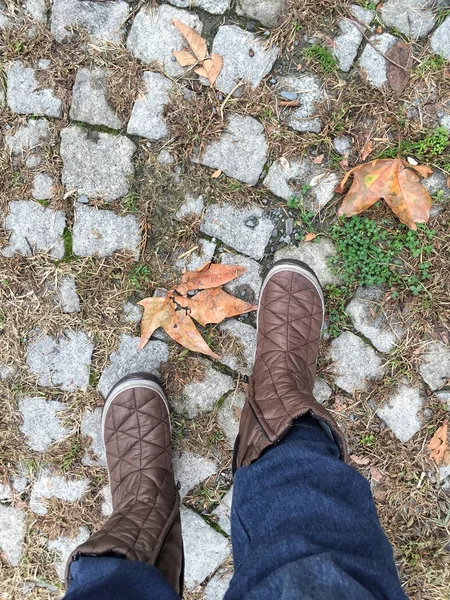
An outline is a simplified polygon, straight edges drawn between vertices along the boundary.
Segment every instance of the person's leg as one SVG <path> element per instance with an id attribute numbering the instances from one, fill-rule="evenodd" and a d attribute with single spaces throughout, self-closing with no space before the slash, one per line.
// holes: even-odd
<path id="1" fill-rule="evenodd" d="M 103 415 L 103 435 L 112 495 L 113 513 L 103 527 L 75 550 L 68 561 L 67 574 L 68 599 L 83 598 L 87 600 L 101 598 L 145 599 L 156 598 L 163 600 L 179 597 L 183 584 L 183 551 L 179 510 L 180 500 L 173 473 L 170 423 L 167 403 L 161 387 L 155 378 L 147 374 L 138 373 L 124 378 L 115 386 L 106 399 Z M 154 596 L 154 589 L 158 589 L 162 592 Z"/>
<path id="2" fill-rule="evenodd" d="M 315 380 L 317 356 L 324 313 L 324 305 L 321 287 L 313 272 L 304 264 L 293 261 L 280 261 L 269 273 L 262 288 L 258 316 L 257 347 L 254 370 L 249 383 L 249 398 L 243 409 L 234 457 L 235 479 L 232 509 L 232 537 L 235 573 L 225 600 L 250 599 L 337 599 L 362 600 L 368 598 L 396 600 L 406 598 L 397 575 L 391 547 L 379 523 L 368 482 L 345 462 L 346 446 L 342 435 L 328 411 L 317 403 L 312 392 Z"/>
<path id="3" fill-rule="evenodd" d="M 159 569 L 152 565 L 143 562 L 114 557 L 81 557 L 70 565 L 69 588 L 63 600 L 179 600 L 179 596 L 169 584 Z"/>
<path id="4" fill-rule="evenodd" d="M 290 431 L 278 445 L 269 449 L 253 464 L 238 469 L 235 476 L 232 510 L 232 536 L 235 573 L 226 600 L 249 599 L 331 599 L 362 600 L 368 598 L 396 600 L 406 598 L 399 581 L 390 544 L 380 525 L 368 482 L 357 471 L 340 460 L 338 448 L 313 417 L 304 417 L 296 420 Z"/>

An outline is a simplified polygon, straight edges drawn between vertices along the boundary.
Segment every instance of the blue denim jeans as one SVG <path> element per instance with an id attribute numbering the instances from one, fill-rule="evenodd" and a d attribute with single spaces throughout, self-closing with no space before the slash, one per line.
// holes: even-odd
<path id="1" fill-rule="evenodd" d="M 399 580 L 390 543 L 380 525 L 368 481 L 355 470 L 340 460 L 338 448 L 314 418 L 308 416 L 298 420 L 280 443 L 270 448 L 252 465 L 238 469 L 235 475 L 231 520 L 231 530 L 235 572 L 224 600 L 367 600 L 372 599 L 407 600 Z M 70 585 L 64 600 L 175 600 L 178 596 L 155 567 L 146 564 L 113 557 L 85 557 L 72 563 L 70 571 Z"/>

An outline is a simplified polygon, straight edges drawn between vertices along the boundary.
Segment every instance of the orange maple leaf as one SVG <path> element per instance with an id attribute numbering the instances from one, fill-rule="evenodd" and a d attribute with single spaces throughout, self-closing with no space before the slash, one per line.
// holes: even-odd
<path id="1" fill-rule="evenodd" d="M 165 297 L 158 297 L 146 298 L 138 303 L 145 308 L 141 323 L 141 336 L 139 350 L 145 346 L 157 328 L 162 327 L 171 338 L 190 350 L 204 354 L 217 359 L 218 355 L 211 350 L 196 327 L 192 318 L 202 325 L 210 323 L 219 323 L 226 318 L 249 312 L 257 309 L 257 305 L 247 303 L 223 291 L 220 286 L 230 281 L 245 272 L 245 267 L 207 263 L 196 271 L 188 271 L 183 274 L 181 282 L 174 291 L 166 292 Z M 202 290 L 189 297 L 185 294 L 194 290 Z"/>
<path id="2" fill-rule="evenodd" d="M 431 174 L 432 170 L 428 167 L 410 165 L 402 159 L 376 159 L 358 166 L 348 171 L 335 191 L 342 193 L 349 177 L 353 175 L 353 182 L 338 211 L 338 215 L 344 215 L 348 217 L 362 212 L 379 200 L 383 198 L 393 211 L 406 226 L 413 230 L 417 229 L 416 223 L 423 223 L 428 222 L 432 199 L 429 193 L 421 184 L 419 175 L 425 177 Z"/>

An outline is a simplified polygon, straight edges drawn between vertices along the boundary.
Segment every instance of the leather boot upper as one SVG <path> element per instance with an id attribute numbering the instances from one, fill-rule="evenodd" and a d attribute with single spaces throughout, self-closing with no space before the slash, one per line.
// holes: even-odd
<path id="1" fill-rule="evenodd" d="M 308 277 L 292 270 L 285 269 L 268 276 L 261 295 L 258 316 L 257 348 L 253 373 L 249 381 L 249 397 L 242 412 L 238 439 L 236 444 L 235 467 L 250 465 L 268 447 L 280 441 L 288 431 L 295 419 L 309 412 L 324 423 L 339 445 L 342 457 L 346 456 L 345 442 L 337 425 L 327 410 L 316 401 L 312 393 L 316 376 L 316 364 L 324 315 L 323 300 L 319 285 L 314 276 Z"/>
<path id="2" fill-rule="evenodd" d="M 156 565 L 163 573 L 171 585 L 179 592 L 182 567 L 182 545 L 179 512 L 180 500 L 173 474 L 171 437 L 169 417 L 165 402 L 158 392 L 141 387 L 135 387 L 121 393 L 112 401 L 104 420 L 104 438 L 114 511 L 102 528 L 74 551 L 72 561 L 81 555 L 115 555 Z"/>

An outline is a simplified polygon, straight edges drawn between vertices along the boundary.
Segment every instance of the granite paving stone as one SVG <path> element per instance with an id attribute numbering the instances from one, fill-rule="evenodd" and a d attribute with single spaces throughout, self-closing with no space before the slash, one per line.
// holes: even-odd
<path id="1" fill-rule="evenodd" d="M 93 125 L 100 125 L 115 129 L 121 128 L 123 124 L 123 120 L 111 106 L 108 101 L 108 79 L 111 74 L 111 70 L 99 67 L 91 69 L 85 68 L 78 69 L 72 93 L 72 101 L 70 109 L 70 117 L 72 120 L 79 121 Z"/>
<path id="2" fill-rule="evenodd" d="M 54 182 L 53 178 L 49 175 L 45 173 L 39 173 L 34 176 L 33 180 L 32 193 L 33 198 L 37 200 L 47 200 L 53 198 L 53 192 Z"/>
<path id="3" fill-rule="evenodd" d="M 304 197 L 305 208 L 309 211 L 316 212 L 325 207 L 333 198 L 335 189 L 339 182 L 339 178 L 336 174 L 325 169 L 319 165 L 315 165 L 309 158 L 301 159 L 290 159 L 282 158 L 272 163 L 264 180 L 264 184 L 273 194 L 286 200 L 290 199 L 294 196 L 299 198 Z M 309 186 L 308 194 L 304 195 L 301 189 L 305 186 Z"/>
<path id="4" fill-rule="evenodd" d="M 257 207 L 251 208 L 237 208 L 229 204 L 213 204 L 206 209 L 204 219 L 200 227 L 201 231 L 207 235 L 217 238 L 230 247 L 257 260 L 262 259 L 274 228 L 272 221 L 265 215 L 263 210 Z"/>
<path id="5" fill-rule="evenodd" d="M 74 503 L 81 499 L 89 484 L 89 480 L 85 478 L 73 479 L 66 478 L 49 470 L 43 470 L 38 477 L 32 487 L 29 504 L 31 510 L 35 513 L 41 515 L 45 515 L 49 512 L 45 504 L 45 500 L 56 498 L 69 503 Z"/>
<path id="6" fill-rule="evenodd" d="M 350 317 L 356 330 L 370 340 L 377 350 L 386 353 L 391 351 L 401 340 L 405 332 L 403 327 L 399 324 L 400 316 L 397 312 L 397 318 L 393 313 L 388 317 L 381 307 L 380 302 L 384 294 L 382 288 L 374 286 L 358 288 L 353 298 L 347 306 L 345 310 Z"/>
<path id="7" fill-rule="evenodd" d="M 185 557 L 185 586 L 188 591 L 193 591 L 198 585 L 202 584 L 209 575 L 215 571 L 230 554 L 230 548 L 226 537 L 217 532 L 205 522 L 203 518 L 191 509 L 182 506 L 180 511 L 181 515 L 181 523 L 183 534 Z"/>
<path id="8" fill-rule="evenodd" d="M 82 460 L 82 464 L 89 466 L 102 466 L 106 467 L 106 457 L 103 440 L 102 423 L 102 408 L 98 407 L 93 410 L 86 410 L 82 417 L 80 429 L 82 437 L 90 439 L 90 443 L 84 445 L 85 451 Z"/>
<path id="9" fill-rule="evenodd" d="M 286 8 L 287 4 L 286 0 L 237 0 L 236 7 L 237 14 L 251 19 L 255 19 L 267 27 L 274 28 L 280 24 L 283 14 L 283 10 Z"/>
<path id="10" fill-rule="evenodd" d="M 289 258 L 305 262 L 316 274 L 322 286 L 339 284 L 339 278 L 332 270 L 329 265 L 329 259 L 336 255 L 336 250 L 332 241 L 327 238 L 318 237 L 318 241 L 308 242 L 302 242 L 297 246 L 287 246 L 277 251 L 274 258 L 275 261 Z"/>
<path id="11" fill-rule="evenodd" d="M 359 47 L 363 39 L 363 33 L 375 16 L 375 11 L 365 9 L 357 5 L 352 5 L 349 10 L 352 16 L 356 17 L 356 22 L 349 18 L 341 18 L 339 21 L 339 27 L 341 32 L 338 36 L 334 38 L 333 53 L 339 64 L 339 68 L 346 73 L 350 70 L 357 55 Z"/>
<path id="12" fill-rule="evenodd" d="M 216 249 L 216 245 L 215 243 L 205 239 L 198 239 L 197 244 L 198 249 L 192 252 L 187 256 L 176 260 L 175 265 L 176 269 L 181 272 L 185 270 L 195 270 L 201 267 L 206 263 L 212 260 Z"/>
<path id="13" fill-rule="evenodd" d="M 5 140 L 6 144 L 14 155 L 20 155 L 25 153 L 26 151 L 34 149 L 42 145 L 42 142 L 49 138 L 49 122 L 45 119 L 28 119 L 27 123 L 19 127 L 15 133 L 7 133 L 5 136 Z"/>
<path id="14" fill-rule="evenodd" d="M 408 442 L 420 429 L 422 425 L 422 421 L 420 416 L 420 412 L 426 399 L 421 389 L 405 385 L 401 385 L 394 393 L 389 396 L 389 402 L 377 409 L 377 414 L 386 424 L 400 441 L 404 443 Z"/>
<path id="15" fill-rule="evenodd" d="M 192 381 L 185 386 L 182 394 L 177 398 L 171 399 L 174 408 L 177 413 L 192 419 L 204 413 L 212 411 L 215 407 L 218 401 L 229 391 L 234 388 L 234 382 L 231 377 L 214 369 L 209 362 L 203 359 L 198 359 L 205 369 L 202 380 L 198 381 Z"/>
<path id="16" fill-rule="evenodd" d="M 133 254 L 137 261 L 139 257 L 139 251 L 141 240 L 140 228 L 136 216 L 132 215 L 120 216 L 109 210 L 100 210 L 94 207 L 79 204 L 75 209 L 75 220 L 73 228 L 73 254 L 80 256 L 110 256 L 117 251 L 126 250 Z"/>
<path id="17" fill-rule="evenodd" d="M 267 46 L 266 42 L 254 34 L 235 25 L 222 25 L 218 30 L 213 43 L 212 52 L 223 57 L 223 66 L 214 86 L 226 94 L 231 93 L 239 82 L 247 83 L 254 89 L 258 87 L 264 77 L 270 72 L 278 54 L 278 46 Z"/>
<path id="18" fill-rule="evenodd" d="M 34 68 L 25 66 L 22 61 L 16 59 L 7 70 L 7 100 L 9 108 L 15 113 L 58 118 L 62 117 L 63 106 L 62 101 L 56 97 L 53 90 L 49 88 L 41 88 Z"/>
<path id="19" fill-rule="evenodd" d="M 32 201 L 18 200 L 9 203 L 9 212 L 4 221 L 4 228 L 10 233 L 9 244 L 3 247 L 1 252 L 3 256 L 10 258 L 17 254 L 25 256 L 31 256 L 38 252 L 48 252 L 53 259 L 61 259 L 64 255 L 64 242 L 62 237 L 65 226 L 65 217 L 62 211 L 55 211 Z"/>
<path id="20" fill-rule="evenodd" d="M 256 349 L 256 338 L 257 334 L 256 329 L 252 326 L 235 319 L 228 319 L 219 325 L 219 331 L 234 340 L 232 346 L 224 351 L 221 356 L 220 362 L 232 369 L 244 375 L 249 376 L 253 370 L 253 366 Z"/>
<path id="21" fill-rule="evenodd" d="M 12 379 L 15 374 L 17 369 L 13 366 L 12 365 L 0 364 L 0 380 L 2 381 L 6 381 L 10 379 Z"/>
<path id="22" fill-rule="evenodd" d="M 439 389 L 448 383 L 450 379 L 450 350 L 449 346 L 440 341 L 436 341 L 427 346 L 423 357 L 419 366 L 419 372 L 422 378 L 432 391 Z"/>
<path id="23" fill-rule="evenodd" d="M 339 136 L 333 139 L 333 146 L 336 151 L 342 156 L 348 156 L 351 150 L 351 141 L 350 137 L 346 136 Z"/>
<path id="24" fill-rule="evenodd" d="M 47 23 L 47 5 L 45 0 L 26 0 L 24 4 L 25 10 L 28 15 L 33 19 L 39 22 L 43 23 Z"/>
<path id="25" fill-rule="evenodd" d="M 55 552 L 58 557 L 54 564 L 57 574 L 61 581 L 65 581 L 65 573 L 66 565 L 70 555 L 78 546 L 86 541 L 90 535 L 89 529 L 84 526 L 79 528 L 79 532 L 75 537 L 59 536 L 48 542 L 47 547 L 51 551 Z"/>
<path id="26" fill-rule="evenodd" d="M 18 403 L 19 411 L 21 414 L 23 423 L 19 428 L 25 436 L 25 443 L 33 450 L 40 452 L 44 452 L 48 450 L 51 444 L 63 438 L 69 433 L 69 429 L 62 425 L 62 412 L 65 408 L 64 404 L 58 401 L 53 401 L 40 397 L 25 397 L 19 399 Z"/>
<path id="27" fill-rule="evenodd" d="M 208 12 L 212 14 L 222 14 L 230 8 L 230 0 L 168 0 L 169 4 L 171 4 L 176 7 L 181 8 L 187 9 L 192 8 L 199 8 Z"/>
<path id="28" fill-rule="evenodd" d="M 182 35 L 174 25 L 172 20 L 177 19 L 201 35 L 203 26 L 201 21 L 197 15 L 191 12 L 164 4 L 155 8 L 149 5 L 144 5 L 135 16 L 127 41 L 127 47 L 134 57 L 140 60 L 145 64 L 150 64 L 156 62 L 160 64 L 163 71 L 168 77 L 176 77 L 183 74 L 184 70 L 174 59 L 173 52 L 185 49 L 186 43 Z"/>
<path id="29" fill-rule="evenodd" d="M 83 194 L 91 198 L 100 197 L 107 201 L 113 201 L 126 195 L 129 189 L 130 179 L 134 173 L 132 159 L 136 146 L 130 139 L 125 136 L 101 132 L 92 132 L 86 131 L 77 126 L 69 126 L 61 131 L 61 155 L 63 163 L 62 181 L 68 190 L 76 190 L 79 196 Z"/>
<path id="30" fill-rule="evenodd" d="M 280 78 L 278 85 L 278 91 L 286 91 L 296 95 L 296 99 L 299 103 L 299 107 L 293 110 L 289 108 L 285 116 L 287 125 L 293 129 L 302 132 L 308 132 L 319 133 L 322 128 L 322 123 L 320 118 L 316 116 L 318 105 L 326 99 L 326 94 L 319 79 L 315 76 L 306 74 L 301 76 L 291 76 Z"/>
<path id="31" fill-rule="evenodd" d="M 317 377 L 315 383 L 313 390 L 313 395 L 317 402 L 321 404 L 325 404 L 330 398 L 332 394 L 332 389 L 324 379 Z"/>
<path id="32" fill-rule="evenodd" d="M 187 194 L 186 198 L 175 215 L 175 218 L 180 221 L 186 218 L 200 217 L 204 209 L 204 199 L 203 195 L 199 195 Z"/>
<path id="33" fill-rule="evenodd" d="M 335 384 L 342 389 L 350 394 L 356 391 L 368 389 L 368 381 L 376 381 L 382 379 L 384 370 L 381 359 L 373 349 L 360 338 L 349 331 L 345 331 L 338 337 L 332 340 L 329 352 L 329 356 L 333 362 L 332 375 Z"/>
<path id="34" fill-rule="evenodd" d="M 263 125 L 253 117 L 229 114 L 227 125 L 219 140 L 211 142 L 197 161 L 203 165 L 215 169 L 219 169 L 228 176 L 251 185 L 256 185 L 267 160 L 268 148 Z"/>
<path id="35" fill-rule="evenodd" d="M 124 304 L 121 322 L 126 323 L 138 324 L 141 320 L 143 312 L 143 307 L 131 302 L 127 302 Z"/>
<path id="36" fill-rule="evenodd" d="M 0 547 L 5 558 L 14 567 L 19 564 L 22 553 L 26 531 L 25 528 L 25 516 L 23 512 L 17 508 L 10 506 L 4 506 L 0 503 Z"/>
<path id="37" fill-rule="evenodd" d="M 430 45 L 433 52 L 439 55 L 444 57 L 446 60 L 450 60 L 450 15 L 445 18 L 445 19 L 432 35 L 430 39 Z"/>
<path id="38" fill-rule="evenodd" d="M 90 366 L 94 345 L 86 333 L 68 329 L 57 339 L 36 330 L 32 336 L 28 345 L 26 362 L 30 371 L 37 376 L 39 385 L 46 387 L 57 387 L 65 391 L 74 391 L 78 389 L 86 391 L 89 381 Z"/>
<path id="39" fill-rule="evenodd" d="M 173 461 L 175 480 L 178 484 L 181 500 L 192 490 L 211 476 L 218 472 L 218 463 L 214 460 L 203 457 L 191 452 L 183 452 L 175 451 L 173 457 Z"/>
<path id="40" fill-rule="evenodd" d="M 380 14 L 381 18 L 388 27 L 394 27 L 399 31 L 409 38 L 415 40 L 426 37 L 433 28 L 437 18 L 437 12 L 435 11 L 436 3 L 434 0 L 388 0 L 380 6 Z"/>
<path id="41" fill-rule="evenodd" d="M 55 302 L 60 306 L 63 313 L 69 314 L 79 312 L 81 311 L 80 300 L 76 288 L 76 282 L 74 276 L 66 276 L 61 278 L 58 282 L 55 297 Z"/>
<path id="42" fill-rule="evenodd" d="M 113 510 L 113 506 L 111 489 L 109 484 L 102 488 L 101 493 L 103 500 L 101 507 L 101 511 L 103 516 L 108 517 L 112 514 Z"/>
<path id="43" fill-rule="evenodd" d="M 245 267 L 246 272 L 228 283 L 224 287 L 225 291 L 248 302 L 253 303 L 257 302 L 262 284 L 262 276 L 261 274 L 262 268 L 259 263 L 252 259 L 238 254 L 223 252 L 220 256 L 220 264 L 241 266 Z"/>
<path id="44" fill-rule="evenodd" d="M 162 138 L 169 134 L 169 129 L 164 118 L 165 108 L 170 101 L 169 92 L 172 86 L 172 82 L 161 74 L 147 71 L 142 74 L 145 92 L 138 97 L 134 105 L 128 125 L 127 129 L 127 133 L 131 135 L 137 135 L 152 140 L 157 140 Z"/>
<path id="45" fill-rule="evenodd" d="M 52 9 L 51 22 L 51 31 L 57 42 L 61 42 L 70 37 L 76 35 L 73 28 L 77 26 L 85 28 L 92 42 L 110 42 L 114 44 L 120 44 L 123 37 L 123 26 L 128 17 L 130 9 L 128 3 L 122 0 L 114 0 L 114 2 L 87 2 L 83 0 L 54 0 Z"/>
<path id="46" fill-rule="evenodd" d="M 220 527 L 226 534 L 231 535 L 231 513 L 233 490 L 232 486 L 229 491 L 221 498 L 221 501 L 218 507 L 211 512 L 215 516 Z"/>
<path id="47" fill-rule="evenodd" d="M 153 340 L 148 342 L 143 349 L 138 351 L 139 341 L 139 337 L 134 337 L 127 334 L 122 334 L 119 339 L 119 346 L 117 350 L 111 353 L 108 366 L 104 370 L 100 378 L 98 385 L 98 390 L 105 398 L 116 382 L 123 377 L 134 372 L 145 371 L 155 375 L 159 376 L 160 363 L 168 361 L 169 351 L 167 344 L 161 341 Z"/>
<path id="48" fill-rule="evenodd" d="M 369 38 L 371 43 L 366 45 L 359 59 L 359 63 L 360 69 L 364 77 L 373 85 L 378 88 L 382 88 L 387 82 L 387 62 L 383 55 L 395 44 L 401 40 L 388 33 L 374 34 Z"/>
<path id="49" fill-rule="evenodd" d="M 233 572 L 229 570 L 225 570 L 219 569 L 204 588 L 204 600 L 223 600 L 224 597 L 229 587 L 233 576 Z"/>
<path id="50" fill-rule="evenodd" d="M 217 420 L 224 432 L 229 446 L 233 448 L 239 429 L 240 416 L 246 399 L 245 393 L 241 391 L 232 391 L 225 399 L 218 412 Z"/>
<path id="51" fill-rule="evenodd" d="M 7 502 L 11 502 L 13 498 L 13 495 L 12 490 L 9 484 L 9 483 L 4 484 L 0 482 L 0 503 Z"/>

